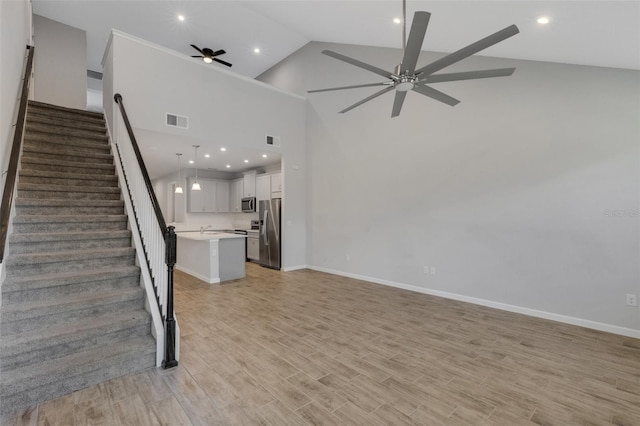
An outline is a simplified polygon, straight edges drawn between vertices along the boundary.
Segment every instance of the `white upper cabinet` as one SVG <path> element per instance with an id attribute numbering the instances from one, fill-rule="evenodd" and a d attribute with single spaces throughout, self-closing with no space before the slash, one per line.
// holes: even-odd
<path id="1" fill-rule="evenodd" d="M 253 171 L 248 171 L 244 173 L 243 184 L 243 197 L 256 197 L 256 170 L 251 170 Z"/>
<path id="2" fill-rule="evenodd" d="M 215 211 L 218 213 L 228 213 L 230 210 L 230 185 L 228 181 L 215 181 L 215 188 L 216 189 L 215 196 Z"/>
<path id="3" fill-rule="evenodd" d="M 192 177 L 188 178 L 187 197 L 188 209 L 189 213 L 233 213 L 242 212 L 242 197 L 254 197 L 258 200 L 266 200 L 283 197 L 282 174 L 278 173 L 256 175 L 256 170 L 244 173 L 244 177 L 231 181 L 202 178 L 197 179 L 201 187 L 201 191 L 192 191 L 192 184 L 196 180 Z"/>
<path id="4" fill-rule="evenodd" d="M 269 200 L 271 197 L 271 181 L 270 179 L 271 175 L 267 174 L 263 174 L 256 177 L 256 197 L 258 201 L 263 200 Z"/>
<path id="5" fill-rule="evenodd" d="M 192 190 L 192 185 L 195 180 L 194 178 L 188 178 L 188 200 L 189 212 L 194 213 L 228 213 L 230 201 L 230 185 L 228 181 L 221 181 L 199 178 L 198 181 L 202 190 L 196 191 Z"/>
<path id="6" fill-rule="evenodd" d="M 230 212 L 242 212 L 241 204 L 241 200 L 243 196 L 244 179 L 236 179 L 230 183 L 230 195 L 229 199 L 230 205 Z"/>
<path id="7" fill-rule="evenodd" d="M 201 188 L 198 192 L 191 189 L 195 178 L 188 178 L 188 199 L 189 211 L 192 213 L 211 213 L 215 212 L 215 181 L 203 179 L 198 179 Z"/>
<path id="8" fill-rule="evenodd" d="M 271 174 L 271 198 L 282 198 L 283 196 L 282 179 L 282 174 L 280 173 L 273 173 L 275 174 Z"/>

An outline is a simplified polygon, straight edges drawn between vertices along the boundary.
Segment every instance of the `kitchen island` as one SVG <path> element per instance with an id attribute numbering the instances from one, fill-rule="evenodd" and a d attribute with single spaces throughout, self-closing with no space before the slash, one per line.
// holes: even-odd
<path id="1" fill-rule="evenodd" d="M 219 232 L 178 232 L 177 237 L 177 256 L 176 269 L 194 276 L 210 284 L 222 282 L 245 277 L 245 235 L 234 234 Z"/>

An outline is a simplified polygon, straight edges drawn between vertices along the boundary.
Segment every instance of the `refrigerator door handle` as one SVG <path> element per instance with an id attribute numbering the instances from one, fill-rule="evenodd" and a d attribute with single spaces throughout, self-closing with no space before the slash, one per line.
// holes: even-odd
<path id="1" fill-rule="evenodd" d="M 267 228 L 268 220 L 268 210 L 265 209 L 263 215 L 263 219 L 262 234 L 264 238 L 265 245 L 269 245 L 268 237 L 268 233 L 266 229 Z"/>

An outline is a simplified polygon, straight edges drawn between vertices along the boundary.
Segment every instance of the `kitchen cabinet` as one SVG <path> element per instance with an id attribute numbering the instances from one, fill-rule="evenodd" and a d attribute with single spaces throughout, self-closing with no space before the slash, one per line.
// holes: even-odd
<path id="1" fill-rule="evenodd" d="M 229 181 L 219 181 L 199 178 L 198 181 L 200 183 L 201 191 L 193 191 L 191 188 L 195 178 L 188 178 L 188 202 L 189 212 L 194 213 L 229 213 Z"/>
<path id="2" fill-rule="evenodd" d="M 275 174 L 271 174 L 271 198 L 283 198 L 282 181 L 282 174 L 280 173 L 273 173 Z"/>
<path id="3" fill-rule="evenodd" d="M 247 258 L 251 260 L 258 261 L 260 257 L 259 248 L 259 244 L 258 231 L 253 232 L 248 232 L 247 243 Z"/>
<path id="4" fill-rule="evenodd" d="M 189 200 L 188 198 L 189 211 L 193 213 L 211 213 L 215 212 L 215 205 L 214 201 L 215 193 L 215 181 L 203 179 L 198 179 L 201 189 L 200 191 L 194 191 L 191 189 L 192 185 L 195 180 L 194 178 L 188 178 L 188 192 Z"/>
<path id="5" fill-rule="evenodd" d="M 228 209 L 232 212 L 242 212 L 241 204 L 241 200 L 243 196 L 244 179 L 237 179 L 230 182 L 230 198 L 229 196 L 230 209 Z"/>
<path id="6" fill-rule="evenodd" d="M 271 175 L 267 174 L 263 174 L 256 177 L 256 195 L 257 201 L 266 200 L 271 199 Z"/>
<path id="7" fill-rule="evenodd" d="M 256 171 L 252 170 L 244 173 L 243 182 L 243 197 L 256 197 Z"/>
<path id="8" fill-rule="evenodd" d="M 215 181 L 215 212 L 220 213 L 229 213 L 230 195 L 230 185 L 228 181 Z"/>

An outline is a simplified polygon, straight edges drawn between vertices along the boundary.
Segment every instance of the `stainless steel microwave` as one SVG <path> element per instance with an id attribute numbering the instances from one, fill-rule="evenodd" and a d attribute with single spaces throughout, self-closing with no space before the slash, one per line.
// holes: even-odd
<path id="1" fill-rule="evenodd" d="M 241 208 L 242 212 L 248 213 L 255 212 L 256 210 L 256 197 L 246 197 L 241 199 Z"/>

